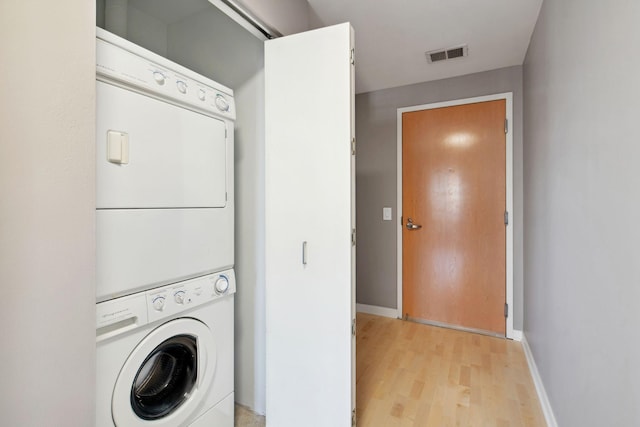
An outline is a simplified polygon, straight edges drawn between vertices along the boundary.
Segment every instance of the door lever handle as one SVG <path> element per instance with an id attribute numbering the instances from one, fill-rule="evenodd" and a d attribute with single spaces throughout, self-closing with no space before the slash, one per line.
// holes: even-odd
<path id="1" fill-rule="evenodd" d="M 409 230 L 417 230 L 422 228 L 422 225 L 416 224 L 414 224 L 412 218 L 408 218 L 407 221 L 406 228 Z"/>

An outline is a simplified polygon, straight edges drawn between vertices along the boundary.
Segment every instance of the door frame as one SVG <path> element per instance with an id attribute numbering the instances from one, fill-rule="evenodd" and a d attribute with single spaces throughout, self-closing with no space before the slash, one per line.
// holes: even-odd
<path id="1" fill-rule="evenodd" d="M 403 187 L 402 180 L 402 113 L 425 110 L 476 103 L 498 100 L 506 100 L 506 115 L 508 126 L 506 134 L 506 207 L 509 214 L 509 219 L 506 229 L 506 302 L 509 308 L 506 320 L 506 338 L 514 339 L 513 318 L 513 222 L 514 215 L 513 210 L 513 92 L 506 92 L 497 94 L 432 103 L 407 107 L 397 108 L 397 215 L 398 219 L 397 224 L 397 317 L 402 319 L 403 265 L 402 235 L 403 227 L 400 220 L 403 214 L 402 209 L 402 191 Z"/>

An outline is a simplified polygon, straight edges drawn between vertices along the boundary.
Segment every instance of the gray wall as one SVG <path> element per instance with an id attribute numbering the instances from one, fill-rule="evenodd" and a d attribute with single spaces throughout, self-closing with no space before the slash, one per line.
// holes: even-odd
<path id="1" fill-rule="evenodd" d="M 127 4 L 127 11 L 126 34 L 124 38 L 157 54 L 163 56 L 167 57 L 167 39 L 168 25 L 154 17 L 149 15 L 133 6 L 129 1 Z M 105 4 L 106 0 L 96 0 L 96 26 L 105 29 Z"/>
<path id="2" fill-rule="evenodd" d="M 235 297 L 235 379 L 236 401 L 263 414 L 265 409 L 264 257 L 264 106 L 263 43 L 215 8 L 211 7 L 206 11 L 169 26 L 167 50 L 169 58 L 234 89 L 237 106 L 237 118 L 235 130 L 235 170 L 236 234 L 235 267 L 237 278 L 237 293 Z"/>
<path id="3" fill-rule="evenodd" d="M 310 6 L 306 0 L 243 0 L 238 1 L 264 22 L 279 31 L 284 35 L 288 35 L 304 31 L 309 29 L 309 20 Z"/>
<path id="4" fill-rule="evenodd" d="M 166 24 L 159 20 L 153 17 L 148 15 L 129 4 L 127 10 L 127 39 L 149 50 L 162 56 L 167 56 L 167 48 L 168 28 Z"/>
<path id="5" fill-rule="evenodd" d="M 357 303 L 392 308 L 397 307 L 397 165 L 396 161 L 397 139 L 396 130 L 397 108 L 513 91 L 514 101 L 514 152 L 513 156 L 514 178 L 514 210 L 513 214 L 514 236 L 514 329 L 522 329 L 523 283 L 523 225 L 522 117 L 522 67 L 518 66 L 464 76 L 360 94 L 356 96 L 356 119 L 357 151 L 356 162 L 358 247 L 357 254 Z M 385 205 L 393 208 L 393 221 L 382 221 L 382 209 Z"/>
<path id="6" fill-rule="evenodd" d="M 0 379 L 0 426 L 89 426 L 95 423 L 95 60 L 95 3 L 82 0 L 55 2 L 5 0 L 0 3 L 0 82 L 0 189 L 0 283 L 2 287 Z"/>
<path id="7" fill-rule="evenodd" d="M 561 426 L 640 426 L 640 347 L 637 330 L 640 320 L 640 268 L 638 243 L 640 239 L 640 172 L 637 164 L 640 157 L 637 124 L 640 111 L 640 59 L 637 54 L 640 43 L 640 2 L 631 0 L 606 2 L 573 0 L 545 0 L 524 65 L 525 115 L 525 332 L 558 422 Z"/>

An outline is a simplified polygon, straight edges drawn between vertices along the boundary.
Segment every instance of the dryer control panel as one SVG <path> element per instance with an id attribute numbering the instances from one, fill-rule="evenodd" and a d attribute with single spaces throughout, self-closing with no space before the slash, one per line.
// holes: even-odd
<path id="1" fill-rule="evenodd" d="M 182 105 L 210 114 L 233 120 L 235 119 L 235 105 L 232 90 L 173 62 L 104 30 L 97 28 L 97 43 L 96 48 L 97 78 L 106 82 L 110 82 Z"/>

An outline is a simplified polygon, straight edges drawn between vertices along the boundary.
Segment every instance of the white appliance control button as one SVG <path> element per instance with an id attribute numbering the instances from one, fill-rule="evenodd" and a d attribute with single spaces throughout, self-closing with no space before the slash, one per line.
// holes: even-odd
<path id="1" fill-rule="evenodd" d="M 220 276 L 215 283 L 215 290 L 217 294 L 222 294 L 226 293 L 229 288 L 229 284 L 228 279 L 224 276 Z"/>
<path id="2" fill-rule="evenodd" d="M 174 294 L 174 296 L 175 302 L 178 304 L 184 304 L 185 302 L 185 296 L 186 296 L 184 291 L 179 291 Z"/>
<path id="3" fill-rule="evenodd" d="M 198 94 L 198 98 L 202 101 L 204 101 L 206 97 L 206 94 L 204 90 L 203 89 L 199 89 Z"/>
<path id="4" fill-rule="evenodd" d="M 181 81 L 177 81 L 176 86 L 177 84 L 177 88 L 181 93 L 185 94 L 187 90 L 187 85 L 185 82 Z"/>
<path id="5" fill-rule="evenodd" d="M 153 73 L 154 79 L 159 85 L 164 85 L 166 77 L 160 72 L 157 71 Z"/>
<path id="6" fill-rule="evenodd" d="M 224 112 L 229 111 L 230 106 L 226 99 L 221 95 L 219 93 L 217 96 L 216 94 L 215 104 L 216 106 L 219 110 Z"/>
<path id="7" fill-rule="evenodd" d="M 164 309 L 165 303 L 165 299 L 163 296 L 159 296 L 157 297 L 152 300 L 153 308 L 157 311 L 161 311 Z"/>

